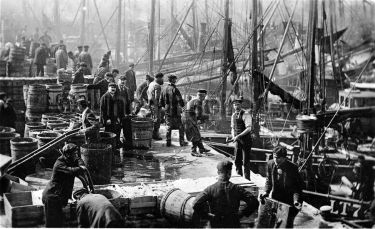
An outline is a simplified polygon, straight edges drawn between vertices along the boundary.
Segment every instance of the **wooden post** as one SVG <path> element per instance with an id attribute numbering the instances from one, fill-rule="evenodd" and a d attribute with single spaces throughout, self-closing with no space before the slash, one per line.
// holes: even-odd
<path id="1" fill-rule="evenodd" d="M 223 62 L 221 74 L 222 74 L 222 86 L 220 102 L 221 106 L 220 114 L 223 121 L 226 120 L 226 106 L 225 102 L 226 98 L 227 79 L 228 63 L 227 57 L 228 53 L 228 42 L 229 42 L 228 38 L 229 34 L 228 33 L 230 20 L 229 17 L 229 0 L 225 0 L 224 11 L 224 29 L 223 52 L 224 56 L 223 57 Z"/>
<path id="2" fill-rule="evenodd" d="M 116 51 L 116 55 L 115 55 L 117 67 L 119 67 L 119 66 L 121 62 L 121 57 L 120 53 L 121 47 L 121 25 L 122 7 L 122 0 L 118 0 L 118 9 L 119 7 L 118 14 L 118 19 L 117 30 Z"/>
<path id="3" fill-rule="evenodd" d="M 257 43 L 258 33 L 257 29 L 258 17 L 258 8 L 257 6 L 258 0 L 253 0 L 252 3 L 253 8 L 252 9 L 252 30 L 253 32 L 251 50 L 251 73 L 249 81 L 250 82 L 252 94 L 251 99 L 253 106 L 253 120 L 256 120 L 253 124 L 253 128 L 254 134 L 255 136 L 259 136 L 259 132 L 260 128 L 259 123 L 259 111 L 260 107 L 259 98 L 260 93 L 259 82 L 259 77 L 257 73 L 256 73 L 258 69 L 258 53 L 257 55 L 258 47 Z"/>
<path id="4" fill-rule="evenodd" d="M 148 44 L 149 50 L 149 74 L 153 75 L 153 70 L 154 52 L 154 42 L 155 16 L 155 1 L 157 0 L 151 0 L 151 21 L 150 25 L 149 42 L 149 46 Z"/>
<path id="5" fill-rule="evenodd" d="M 85 31 L 86 27 L 85 23 L 86 9 L 86 0 L 82 0 L 81 17 L 81 28 L 80 39 L 81 37 L 80 41 L 81 45 L 84 45 L 85 41 Z"/>

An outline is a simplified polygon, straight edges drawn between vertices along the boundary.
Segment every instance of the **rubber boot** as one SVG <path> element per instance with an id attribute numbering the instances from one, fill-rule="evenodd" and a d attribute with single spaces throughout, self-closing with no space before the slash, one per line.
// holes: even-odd
<path id="1" fill-rule="evenodd" d="M 200 153 L 206 153 L 211 151 L 209 149 L 205 149 L 202 142 L 200 140 L 198 143 L 198 147 L 200 151 Z"/>

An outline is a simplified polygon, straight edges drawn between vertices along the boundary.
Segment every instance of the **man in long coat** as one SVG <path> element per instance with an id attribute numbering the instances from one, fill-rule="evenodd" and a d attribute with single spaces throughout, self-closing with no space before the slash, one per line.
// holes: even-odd
<path id="1" fill-rule="evenodd" d="M 44 76 L 44 65 L 46 65 L 46 61 L 49 55 L 48 56 L 48 51 L 45 43 L 42 43 L 40 47 L 37 48 L 35 52 L 34 63 L 37 67 L 36 72 L 36 76 Z"/>
<path id="2" fill-rule="evenodd" d="M 192 142 L 192 155 L 200 157 L 204 153 L 211 151 L 204 148 L 201 137 L 198 124 L 202 123 L 206 119 L 203 115 L 203 110 L 202 103 L 205 98 L 207 91 L 202 89 L 197 92 L 197 98 L 191 100 L 187 103 L 186 108 L 182 115 L 182 122 L 184 126 L 186 134 L 187 140 Z M 199 148 L 199 152 L 196 151 L 197 146 Z"/>
<path id="3" fill-rule="evenodd" d="M 115 83 L 112 82 L 108 84 L 108 91 L 101 97 L 100 102 L 100 118 L 101 122 L 105 128 L 106 133 L 107 132 L 111 132 L 116 134 L 116 140 L 118 144 L 120 141 L 120 136 L 122 120 L 122 117 L 124 117 L 123 111 L 124 111 L 123 105 L 116 94 L 116 90 L 117 86 Z"/>
<path id="4" fill-rule="evenodd" d="M 134 92 L 136 91 L 137 87 L 135 74 L 134 67 L 134 63 L 130 63 L 132 64 L 129 64 L 129 68 L 125 73 L 126 79 L 127 77 L 127 82 L 126 86 L 128 87 L 130 91 L 130 95 L 132 99 L 131 102 L 133 102 L 134 98 Z"/>
<path id="5" fill-rule="evenodd" d="M 151 83 L 150 84 L 147 91 L 148 98 L 148 102 L 153 120 L 154 125 L 153 130 L 153 139 L 156 140 L 162 140 L 162 139 L 159 132 L 161 120 L 161 110 L 159 104 L 160 97 L 161 93 L 161 85 L 163 85 L 163 73 L 157 73 L 155 76 L 156 80 Z"/>
<path id="6" fill-rule="evenodd" d="M 188 144 L 184 140 L 184 127 L 181 121 L 181 111 L 184 106 L 184 102 L 180 92 L 176 85 L 177 80 L 177 76 L 173 75 L 168 75 L 169 82 L 168 86 L 162 91 L 160 98 L 160 106 L 165 108 L 165 119 L 167 127 L 166 139 L 166 143 L 167 147 L 171 145 L 171 134 L 173 129 L 179 129 L 179 134 L 180 146 L 185 146 Z"/>
<path id="7" fill-rule="evenodd" d="M 129 93 L 129 89 L 125 86 L 127 80 L 125 75 L 121 75 L 118 81 L 118 88 L 116 92 L 124 110 L 123 109 L 122 126 L 124 141 L 124 145 L 127 149 L 132 147 L 132 141 L 131 122 L 131 116 L 130 118 L 131 110 L 131 104 L 130 99 L 128 93 Z"/>
<path id="8" fill-rule="evenodd" d="M 68 64 L 68 56 L 65 50 L 64 51 L 64 46 L 65 45 L 61 44 L 55 54 L 57 69 L 62 69 L 60 68 L 66 69 L 66 68 Z"/>
<path id="9" fill-rule="evenodd" d="M 78 59 L 79 62 L 83 62 L 86 63 L 87 67 L 88 70 L 86 75 L 91 75 L 92 70 L 93 66 L 92 60 L 91 56 L 88 51 L 89 47 L 90 46 L 86 45 L 84 46 L 84 50 L 79 54 Z"/>

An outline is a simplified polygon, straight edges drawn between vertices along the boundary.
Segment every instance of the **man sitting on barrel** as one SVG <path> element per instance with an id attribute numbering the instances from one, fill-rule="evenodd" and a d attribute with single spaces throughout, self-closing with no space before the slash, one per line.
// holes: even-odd
<path id="1" fill-rule="evenodd" d="M 210 207 L 211 213 L 209 213 L 210 223 L 212 228 L 216 228 L 220 227 L 225 228 L 236 228 L 240 227 L 240 218 L 243 216 L 249 216 L 258 209 L 259 203 L 257 199 L 248 191 L 244 189 L 244 188 L 229 181 L 231 177 L 233 163 L 229 161 L 220 161 L 217 166 L 217 171 L 219 178 L 216 183 L 208 187 L 196 197 L 193 207 L 194 211 L 196 211 L 198 215 L 202 216 L 202 213 L 205 207 L 206 202 L 208 202 Z M 246 208 L 239 212 L 240 202 L 242 200 L 247 204 Z"/>

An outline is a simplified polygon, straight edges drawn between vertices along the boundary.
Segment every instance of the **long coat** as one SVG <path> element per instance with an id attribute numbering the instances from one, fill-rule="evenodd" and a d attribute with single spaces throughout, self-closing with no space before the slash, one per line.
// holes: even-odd
<path id="1" fill-rule="evenodd" d="M 267 176 L 265 188 L 265 192 L 269 194 L 272 190 L 272 198 L 287 204 L 294 206 L 294 202 L 302 202 L 301 196 L 302 196 L 303 181 L 298 172 L 298 167 L 290 161 L 286 161 L 277 168 L 275 161 L 270 159 L 267 163 Z"/>
<path id="2" fill-rule="evenodd" d="M 57 69 L 61 69 L 62 68 L 66 69 L 66 68 L 68 64 L 68 56 L 66 52 L 67 51 L 61 50 L 63 49 L 58 49 L 55 54 Z"/>
<path id="3" fill-rule="evenodd" d="M 124 110 L 123 105 L 120 101 L 118 96 L 116 94 L 113 96 L 108 92 L 107 92 L 101 97 L 100 102 L 100 120 L 105 127 L 106 125 L 107 120 L 111 120 L 111 125 L 115 125 L 114 124 L 119 122 L 118 120 L 119 118 L 121 123 L 121 119 L 124 115 L 123 112 Z"/>
<path id="4" fill-rule="evenodd" d="M 48 52 L 46 48 L 42 47 L 38 47 L 35 52 L 34 63 L 34 64 L 39 65 L 46 65 L 46 61 L 48 57 Z"/>
<path id="5" fill-rule="evenodd" d="M 87 66 L 90 70 L 90 72 L 93 66 L 91 55 L 87 52 L 85 51 L 83 51 L 79 54 L 78 59 L 80 63 L 83 62 L 87 64 Z"/>
<path id="6" fill-rule="evenodd" d="M 186 110 L 183 112 L 182 117 L 181 119 L 185 129 L 187 140 L 191 141 L 192 142 L 196 142 L 201 140 L 201 137 L 199 129 L 198 122 L 197 121 L 202 118 L 203 113 L 202 102 L 198 99 L 193 99 L 188 102 L 186 106 Z"/>
<path id="7" fill-rule="evenodd" d="M 136 81 L 135 73 L 134 71 L 129 69 L 125 73 L 125 75 L 127 79 L 126 86 L 130 89 L 131 93 L 135 94 L 133 93 L 135 92 L 137 88 Z M 133 97 L 134 99 L 134 96 Z"/>
<path id="8" fill-rule="evenodd" d="M 206 202 L 208 202 L 210 207 L 211 213 L 216 216 L 211 219 L 211 227 L 240 227 L 240 223 L 239 220 L 241 215 L 249 216 L 253 212 L 258 209 L 259 203 L 257 199 L 250 192 L 246 190 L 242 187 L 234 184 L 229 181 L 218 180 L 215 184 L 208 187 L 202 192 L 197 195 L 193 204 L 193 209 L 199 213 L 197 214 L 202 214 L 202 211 Z M 240 202 L 241 200 L 247 203 L 246 208 L 239 212 Z"/>
<path id="9" fill-rule="evenodd" d="M 181 112 L 180 107 L 184 107 L 184 102 L 180 92 L 178 88 L 173 84 L 170 84 L 162 90 L 160 98 L 160 103 L 159 101 L 160 106 L 164 107 L 166 116 L 174 117 L 177 116 L 181 116 Z"/>

